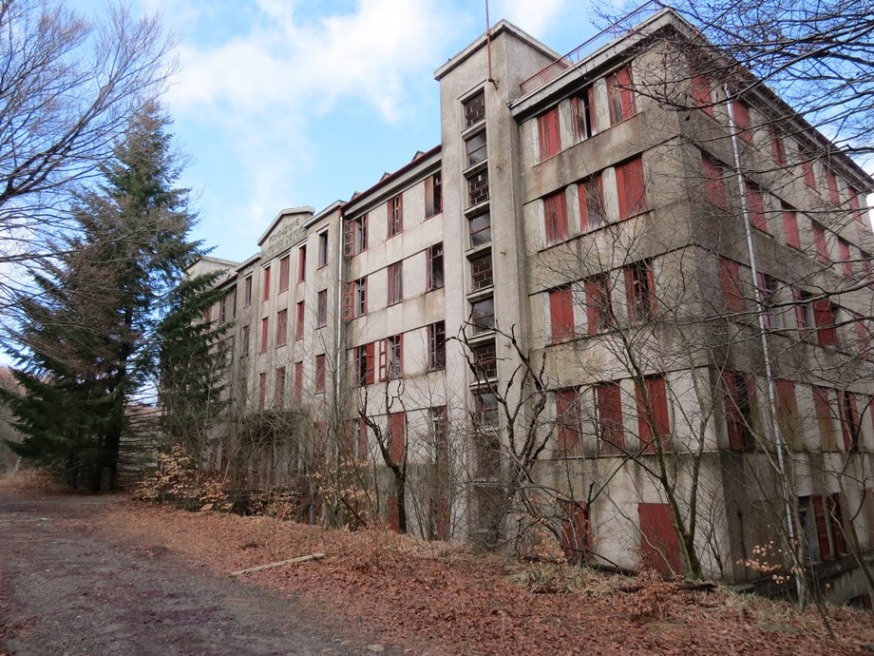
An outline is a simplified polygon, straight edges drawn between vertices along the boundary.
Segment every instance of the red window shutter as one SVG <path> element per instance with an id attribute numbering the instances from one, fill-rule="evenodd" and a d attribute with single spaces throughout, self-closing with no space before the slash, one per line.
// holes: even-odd
<path id="1" fill-rule="evenodd" d="M 733 313 L 745 311 L 745 302 L 741 287 L 740 278 L 739 267 L 738 263 L 724 258 L 720 258 L 720 272 L 722 288 L 726 306 L 726 310 Z"/>
<path id="2" fill-rule="evenodd" d="M 785 147 L 781 136 L 777 129 L 772 126 L 770 128 L 770 143 L 772 156 L 775 164 L 782 167 L 786 165 Z"/>
<path id="3" fill-rule="evenodd" d="M 645 211 L 647 206 L 646 199 L 642 158 L 638 157 L 616 166 L 617 187 L 619 199 L 619 211 L 620 221 Z"/>
<path id="4" fill-rule="evenodd" d="M 841 261 L 841 266 L 843 271 L 846 276 L 850 277 L 854 277 L 853 263 L 850 251 L 850 244 L 843 239 L 839 238 L 838 240 L 839 258 Z"/>
<path id="5" fill-rule="evenodd" d="M 670 426 L 665 379 L 661 376 L 647 377 L 643 382 L 646 392 L 646 398 L 644 398 L 644 389 L 637 384 L 635 387 L 638 417 L 638 428 L 641 446 L 646 452 L 651 453 L 655 452 L 655 437 L 659 437 L 663 450 L 670 448 Z M 652 431 L 653 424 L 655 429 L 655 436 Z"/>
<path id="6" fill-rule="evenodd" d="M 782 436 L 782 440 L 784 444 L 793 445 L 801 439 L 797 432 L 800 430 L 795 388 L 794 382 L 784 379 L 778 379 L 776 382 L 777 404 L 777 413 L 778 423 Z"/>
<path id="7" fill-rule="evenodd" d="M 597 281 L 593 280 L 587 280 L 585 285 L 587 320 L 588 334 L 593 335 L 599 332 L 600 328 L 598 324 L 598 318 L 600 314 L 598 306 L 598 300 L 600 297 L 599 285 Z"/>
<path id="8" fill-rule="evenodd" d="M 561 501 L 561 507 L 562 511 L 561 544 L 566 556 L 570 562 L 582 562 L 586 560 L 591 543 L 591 528 L 588 508 L 585 503 L 576 503 L 569 501 Z"/>
<path id="9" fill-rule="evenodd" d="M 549 292 L 551 335 L 552 343 L 558 343 L 574 339 L 574 328 L 575 324 L 574 319 L 572 291 L 570 287 L 564 287 Z"/>
<path id="10" fill-rule="evenodd" d="M 263 353 L 267 351 L 268 344 L 269 328 L 269 319 L 265 317 L 262 319 L 261 332 L 261 352 Z"/>
<path id="11" fill-rule="evenodd" d="M 863 214 L 861 210 L 861 205 L 859 192 L 852 188 L 848 188 L 849 200 L 849 204 L 853 212 L 854 218 L 858 221 L 863 222 Z"/>
<path id="12" fill-rule="evenodd" d="M 590 111 L 591 129 L 593 135 L 597 133 L 597 115 L 594 91 L 594 87 L 590 86 L 586 92 L 588 96 Z"/>
<path id="13" fill-rule="evenodd" d="M 847 451 L 858 451 L 860 424 L 858 407 L 855 393 L 843 391 L 838 393 L 840 419 L 844 446 Z"/>
<path id="14" fill-rule="evenodd" d="M 762 193 L 759 187 L 750 181 L 745 181 L 745 194 L 750 218 L 750 222 L 753 227 L 763 232 L 768 233 L 768 228 L 764 208 L 764 203 Z"/>
<path id="15" fill-rule="evenodd" d="M 832 346 L 837 345 L 837 331 L 834 323 L 834 318 L 833 307 L 829 299 L 819 299 L 813 302 L 813 306 L 814 316 L 817 328 L 817 338 L 820 345 L 825 346 Z"/>
<path id="16" fill-rule="evenodd" d="M 745 102 L 738 100 L 734 102 L 734 115 L 740 137 L 752 145 L 753 139 L 753 133 L 751 129 L 751 124 L 749 108 Z"/>
<path id="17" fill-rule="evenodd" d="M 540 161 L 550 158 L 559 152 L 560 148 L 559 117 L 558 110 L 559 108 L 555 107 L 544 114 L 538 117 L 538 130 L 540 157 Z"/>
<path id="18" fill-rule="evenodd" d="M 558 453 L 563 457 L 580 455 L 582 443 L 581 424 L 581 419 L 578 390 L 574 389 L 564 389 L 556 392 L 555 398 L 557 431 Z"/>
<path id="19" fill-rule="evenodd" d="M 826 169 L 825 172 L 826 180 L 826 184 L 830 201 L 835 205 L 840 205 L 841 201 L 839 193 L 836 175 L 830 169 Z"/>
<path id="20" fill-rule="evenodd" d="M 826 517 L 823 499 L 821 496 L 812 496 L 811 500 L 813 508 L 815 524 L 821 560 L 827 560 L 833 558 L 833 554 L 828 534 L 828 522 Z"/>
<path id="21" fill-rule="evenodd" d="M 812 188 L 816 189 L 816 181 L 814 173 L 813 162 L 807 159 L 800 163 L 803 179 L 806 185 Z M 802 157 L 809 157 L 809 155 L 802 153 Z"/>
<path id="22" fill-rule="evenodd" d="M 598 406 L 598 418 L 602 442 L 601 446 L 604 453 L 621 453 L 624 449 L 624 434 L 621 401 L 621 390 L 618 383 L 608 383 L 596 386 L 596 398 Z"/>
<path id="23" fill-rule="evenodd" d="M 302 397 L 303 375 L 303 362 L 295 362 L 295 371 L 294 392 L 295 400 L 300 401 Z"/>
<path id="24" fill-rule="evenodd" d="M 262 300 L 265 301 L 269 300 L 270 290 L 271 270 L 269 266 L 263 269 L 263 281 Z"/>
<path id="25" fill-rule="evenodd" d="M 621 116 L 622 120 L 628 119 L 636 113 L 635 93 L 633 87 L 632 73 L 630 65 L 627 65 L 617 72 L 617 76 L 620 88 L 620 94 L 622 111 Z"/>
<path id="26" fill-rule="evenodd" d="M 845 537 L 844 536 L 844 523 L 843 519 L 844 515 L 843 509 L 846 503 L 843 493 L 834 493 L 829 496 L 829 519 L 834 548 L 835 555 L 847 554 Z"/>
<path id="27" fill-rule="evenodd" d="M 814 410 L 817 420 L 818 430 L 820 437 L 822 451 L 834 451 L 837 447 L 835 437 L 830 391 L 826 388 L 814 386 L 813 391 Z"/>
<path id="28" fill-rule="evenodd" d="M 801 244 L 798 230 L 797 215 L 794 209 L 784 205 L 782 209 L 782 213 L 785 236 L 787 245 L 797 249 L 801 251 Z"/>
<path id="29" fill-rule="evenodd" d="M 566 199 L 564 190 L 544 198 L 543 202 L 544 206 L 544 216 L 546 241 L 547 245 L 552 245 L 558 243 L 567 239 L 568 233 Z"/>
<path id="30" fill-rule="evenodd" d="M 344 225 L 344 257 L 350 257 L 354 255 L 354 223 L 351 221 L 346 221 Z"/>
<path id="31" fill-rule="evenodd" d="M 671 518 L 671 512 L 669 504 L 653 503 L 638 503 L 639 524 L 641 536 L 640 545 L 640 550 L 643 567 L 652 569 L 668 576 L 682 573 L 678 535 Z"/>
<path id="32" fill-rule="evenodd" d="M 404 412 L 398 412 L 389 414 L 389 432 L 388 445 L 389 457 L 394 464 L 401 464 L 405 458 L 405 440 L 406 416 Z"/>
<path id="33" fill-rule="evenodd" d="M 693 75 L 691 79 L 691 95 L 694 105 L 700 108 L 711 116 L 715 115 L 712 101 L 712 97 L 709 78 L 704 75 Z"/>
<path id="34" fill-rule="evenodd" d="M 605 225 L 605 212 L 603 198 L 603 179 L 601 174 L 597 174 L 578 185 L 578 193 L 580 209 L 581 223 L 580 227 L 583 234 Z"/>
<path id="35" fill-rule="evenodd" d="M 728 207 L 725 185 L 722 166 L 705 154 L 702 158 L 702 164 L 704 179 L 704 194 L 705 200 L 719 207 L 724 209 Z"/>

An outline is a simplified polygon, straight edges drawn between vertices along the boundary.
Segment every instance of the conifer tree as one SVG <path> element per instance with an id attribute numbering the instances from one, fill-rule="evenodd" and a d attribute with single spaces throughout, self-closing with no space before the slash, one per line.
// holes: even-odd
<path id="1" fill-rule="evenodd" d="M 127 427 L 132 399 L 140 398 L 157 373 L 159 351 L 157 326 L 168 311 L 168 299 L 199 252 L 199 246 L 187 237 L 195 218 L 188 208 L 188 191 L 175 186 L 179 172 L 167 127 L 169 122 L 156 101 L 148 101 L 133 115 L 123 139 L 115 147 L 113 161 L 102 169 L 102 180 L 96 188 L 79 193 L 71 214 L 77 231 L 65 239 L 55 260 L 33 275 L 42 295 L 20 298 L 24 319 L 16 337 L 22 346 L 16 354 L 18 367 L 14 374 L 26 393 L 11 401 L 18 429 L 26 436 L 22 444 L 11 447 L 23 456 L 63 471 L 71 485 L 95 489 L 112 483 L 119 463 L 120 440 Z"/>

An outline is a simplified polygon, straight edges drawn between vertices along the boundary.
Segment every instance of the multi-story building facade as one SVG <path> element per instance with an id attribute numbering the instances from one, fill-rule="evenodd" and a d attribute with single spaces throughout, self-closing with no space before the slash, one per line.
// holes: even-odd
<path id="1" fill-rule="evenodd" d="M 475 539 L 493 545 L 523 537 L 530 525 L 550 527 L 569 553 L 622 569 L 642 566 L 742 580 L 754 574 L 747 561 L 763 559 L 761 546 L 803 544 L 801 557 L 838 576 L 842 553 L 870 554 L 874 543 L 874 417 L 870 335 L 873 238 L 864 199 L 874 181 L 763 85 L 733 69 L 678 15 L 666 9 L 645 17 L 617 39 L 600 35 L 564 58 L 509 23 L 501 22 L 436 71 L 441 93 L 442 143 L 349 200 L 316 213 L 310 207 L 283 211 L 261 238 L 259 254 L 228 270 L 226 301 L 211 318 L 235 321 L 230 372 L 235 406 L 255 412 L 292 404 L 309 409 L 322 454 L 369 463 L 368 504 L 395 524 L 427 537 Z M 835 578 L 845 599 L 867 594 L 862 577 Z"/>

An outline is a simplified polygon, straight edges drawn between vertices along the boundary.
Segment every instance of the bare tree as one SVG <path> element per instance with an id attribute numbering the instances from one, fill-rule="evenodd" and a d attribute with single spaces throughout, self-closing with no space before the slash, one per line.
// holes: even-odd
<path id="1" fill-rule="evenodd" d="M 99 167 L 110 159 L 113 147 L 125 130 L 132 109 L 142 105 L 143 100 L 158 95 L 171 69 L 166 58 L 173 41 L 162 32 L 157 17 L 135 19 L 124 4 L 110 5 L 105 22 L 93 25 L 55 0 L 5 0 L 0 3 L 0 147 L 0 265 L 4 265 L 0 271 L 0 304 L 11 304 L 11 292 L 21 287 L 21 277 L 15 265 L 28 265 L 55 253 L 58 234 L 71 227 L 64 211 L 74 187 L 100 174 Z"/>

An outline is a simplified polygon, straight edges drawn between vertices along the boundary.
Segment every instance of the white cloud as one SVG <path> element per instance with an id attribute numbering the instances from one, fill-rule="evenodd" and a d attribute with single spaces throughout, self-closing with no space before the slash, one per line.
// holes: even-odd
<path id="1" fill-rule="evenodd" d="M 505 18 L 527 32 L 541 39 L 547 31 L 561 16 L 566 0 L 501 0 L 490 7 L 490 17 L 493 23 L 497 18 Z"/>

